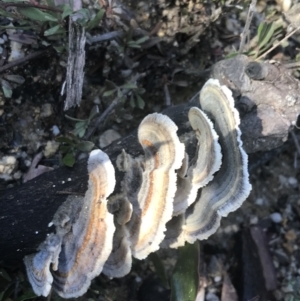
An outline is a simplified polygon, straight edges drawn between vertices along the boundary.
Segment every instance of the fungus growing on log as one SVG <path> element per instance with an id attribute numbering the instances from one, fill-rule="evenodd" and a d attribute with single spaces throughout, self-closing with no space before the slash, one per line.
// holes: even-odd
<path id="1" fill-rule="evenodd" d="M 197 239 L 206 239 L 216 231 L 219 226 L 221 217 L 227 216 L 231 212 L 239 208 L 248 196 L 251 190 L 251 184 L 249 183 L 248 164 L 248 157 L 242 147 L 241 134 L 239 127 L 240 121 L 238 112 L 234 106 L 234 101 L 231 91 L 225 86 L 221 86 L 217 80 L 211 79 L 205 84 L 200 93 L 200 104 L 202 109 L 213 122 L 218 133 L 223 155 L 222 165 L 212 182 L 202 189 L 201 194 L 197 201 L 186 211 L 185 226 L 184 225 L 185 240 L 192 243 Z"/>
<path id="2" fill-rule="evenodd" d="M 166 115 L 154 113 L 145 117 L 138 128 L 138 139 L 144 150 L 144 156 L 134 158 L 123 150 L 116 160 L 117 167 L 124 176 L 118 191 L 107 200 L 108 196 L 113 193 L 115 186 L 115 174 L 114 169 L 107 155 L 99 150 L 92 151 L 88 160 L 89 186 L 84 198 L 70 197 L 59 209 L 52 220 L 56 228 L 56 234 L 50 234 L 40 246 L 37 254 L 28 256 L 24 259 L 29 279 L 36 294 L 46 296 L 52 287 L 63 298 L 79 297 L 87 291 L 92 279 L 102 272 L 109 277 L 121 277 L 130 272 L 133 256 L 141 260 L 161 247 L 176 247 L 199 240 L 207 238 L 214 233 L 219 226 L 221 217 L 237 209 L 249 195 L 251 189 L 247 167 L 247 156 L 242 147 L 241 134 L 239 127 L 240 120 L 230 91 L 216 80 L 209 80 L 202 89 L 200 95 L 200 105 L 203 112 L 198 107 L 192 107 L 189 111 L 189 123 L 192 129 L 185 141 L 186 147 L 197 138 L 198 143 L 194 158 L 190 160 L 185 151 L 185 144 L 181 143 L 177 134 L 178 129 L 174 122 Z"/>
<path id="3" fill-rule="evenodd" d="M 133 256 L 139 259 L 143 259 L 153 252 L 159 249 L 159 245 L 163 239 L 166 228 L 166 223 L 171 219 L 173 210 L 173 204 L 176 188 L 177 177 L 175 170 L 180 168 L 185 154 L 184 144 L 180 143 L 177 133 L 177 127 L 173 121 L 165 115 L 155 113 L 145 117 L 138 129 L 138 139 L 144 150 L 145 156 L 143 161 L 144 169 L 142 177 L 142 183 L 138 195 L 138 204 L 133 204 L 133 210 L 132 217 L 127 225 L 130 234 L 131 248 Z"/>
<path id="4" fill-rule="evenodd" d="M 198 148 L 194 162 L 188 169 L 186 175 L 182 176 L 178 175 L 177 191 L 175 195 L 173 215 L 176 216 L 185 212 L 188 207 L 196 200 L 197 194 L 199 189 L 204 186 L 213 179 L 213 174 L 220 168 L 222 159 L 221 150 L 218 140 L 218 136 L 215 131 L 211 122 L 206 115 L 206 114 L 196 107 L 192 107 L 189 111 L 189 122 L 194 131 L 198 141 Z"/>
<path id="5" fill-rule="evenodd" d="M 222 164 L 219 171 L 215 174 L 213 180 L 200 190 L 200 194 L 195 202 L 182 214 L 174 217 L 167 225 L 166 237 L 161 246 L 176 248 L 183 245 L 187 241 L 192 244 L 195 240 L 206 239 L 216 231 L 220 224 L 221 217 L 227 215 L 241 206 L 248 196 L 251 190 L 251 184 L 249 183 L 248 164 L 248 157 L 242 147 L 241 134 L 239 127 L 240 121 L 238 113 L 234 106 L 234 100 L 231 92 L 226 86 L 220 86 L 218 80 L 211 79 L 205 84 L 200 93 L 200 104 L 202 109 L 213 123 L 218 136 L 222 151 Z M 208 149 L 204 147 L 204 155 Z M 203 156 L 199 151 L 198 156 Z M 207 156 L 213 153 L 210 151 Z"/>
<path id="6" fill-rule="evenodd" d="M 87 190 L 77 217 L 73 220 L 74 212 L 74 208 L 72 208 L 74 201 L 64 203 L 57 212 L 52 222 L 56 227 L 56 234 L 50 235 L 46 240 L 45 244 L 41 245 L 37 254 L 25 257 L 25 263 L 29 279 L 36 294 L 46 296 L 48 295 L 52 284 L 53 288 L 61 297 L 66 298 L 78 297 L 84 294 L 90 285 L 92 279 L 101 273 L 104 264 L 112 251 L 113 236 L 115 229 L 113 221 L 113 215 L 108 212 L 107 207 L 107 197 L 113 192 L 115 185 L 115 174 L 113 166 L 105 153 L 99 150 L 95 150 L 91 152 L 88 162 L 89 181 Z M 43 271 L 43 278 L 40 280 L 40 271 Z M 50 263 L 52 263 L 52 275 L 50 271 Z M 44 286 L 39 282 L 45 282 Z"/>

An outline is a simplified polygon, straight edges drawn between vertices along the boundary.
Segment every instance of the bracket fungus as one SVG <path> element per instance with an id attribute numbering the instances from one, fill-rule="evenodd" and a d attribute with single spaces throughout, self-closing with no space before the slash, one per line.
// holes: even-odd
<path id="1" fill-rule="evenodd" d="M 72 198 L 62 205 L 54 216 L 53 223 L 56 227 L 56 234 L 50 234 L 40 246 L 37 254 L 28 256 L 24 259 L 29 279 L 37 295 L 47 296 L 52 286 L 59 295 L 65 298 L 78 297 L 87 291 L 92 279 L 102 272 L 109 277 L 121 277 L 130 272 L 133 256 L 141 260 L 161 247 L 176 247 L 199 240 L 207 238 L 214 233 L 219 226 L 221 217 L 237 209 L 249 195 L 251 189 L 247 167 L 247 155 L 243 149 L 239 127 L 240 120 L 230 90 L 212 78 L 205 84 L 200 93 L 200 105 L 202 110 L 196 107 L 191 108 L 188 115 L 191 128 L 190 138 L 181 143 L 177 133 L 178 128 L 172 120 L 165 115 L 156 113 L 146 116 L 139 126 L 138 139 L 144 151 L 144 155 L 136 158 L 123 151 L 117 158 L 116 165 L 123 175 L 123 179 L 119 186 L 119 190 L 107 200 L 115 187 L 115 171 L 107 155 L 99 150 L 92 151 L 88 160 L 89 186 L 84 198 Z M 197 137 L 198 143 L 195 155 L 188 156 L 185 151 Z"/>
<path id="2" fill-rule="evenodd" d="M 204 186 L 213 179 L 213 174 L 220 168 L 222 159 L 221 150 L 218 140 L 218 136 L 215 131 L 211 122 L 206 115 L 206 114 L 196 107 L 192 107 L 189 111 L 188 115 L 190 124 L 194 131 L 198 141 L 198 147 L 194 165 L 193 162 L 188 169 L 186 175 L 182 176 L 178 175 L 178 187 L 175 195 L 173 215 L 176 216 L 185 212 L 185 210 L 195 201 L 199 189 Z"/>
<path id="3" fill-rule="evenodd" d="M 66 207 L 74 202 L 68 202 L 62 205 L 55 216 L 53 222 L 56 227 L 56 234 L 51 235 L 46 239 L 46 243 L 41 245 L 38 253 L 29 257 L 25 257 L 25 263 L 29 279 L 36 294 L 46 296 L 48 295 L 52 284 L 53 288 L 60 296 L 65 298 L 78 297 L 84 294 L 90 285 L 92 279 L 101 273 L 104 264 L 112 251 L 112 242 L 115 229 L 113 222 L 113 215 L 108 212 L 107 207 L 107 197 L 113 192 L 115 185 L 115 174 L 113 166 L 108 157 L 105 153 L 99 150 L 95 150 L 91 152 L 88 162 L 89 181 L 88 185 L 88 189 L 82 202 L 81 209 L 76 219 L 72 220 L 73 210 Z M 50 271 L 50 263 L 52 263 L 52 274 Z M 40 270 L 44 270 L 41 278 Z M 45 282 L 46 284 L 42 286 L 40 282 Z M 54 247 L 55 252 L 51 252 Z M 40 267 L 44 265 L 44 269 Z"/>
<path id="4" fill-rule="evenodd" d="M 221 86 L 217 80 L 211 79 L 205 84 L 200 93 L 200 104 L 202 109 L 213 122 L 218 135 L 222 151 L 222 164 L 219 171 L 215 175 L 212 181 L 202 188 L 196 201 L 187 209 L 183 215 L 174 217 L 167 226 L 167 230 L 166 237 L 162 245 L 164 247 L 171 247 L 176 248 L 183 245 L 187 241 L 192 244 L 195 240 L 206 239 L 216 231 L 219 226 L 221 217 L 227 215 L 241 206 L 248 196 L 251 190 L 251 184 L 249 183 L 248 164 L 248 157 L 242 147 L 241 134 L 239 127 L 240 121 L 238 113 L 234 106 L 234 100 L 231 92 L 226 86 Z"/>
<path id="5" fill-rule="evenodd" d="M 225 86 L 221 86 L 217 80 L 211 79 L 205 84 L 200 93 L 200 104 L 202 109 L 214 123 L 216 130 L 219 135 L 219 141 L 221 145 L 223 154 L 222 165 L 219 171 L 215 176 L 213 181 L 203 188 L 200 196 L 193 206 L 186 211 L 185 231 L 185 237 L 188 242 L 192 243 L 197 239 L 206 239 L 216 231 L 219 226 L 221 217 L 226 216 L 231 212 L 238 209 L 248 196 L 252 188 L 249 182 L 248 165 L 248 156 L 242 147 L 241 132 L 239 128 L 240 120 L 238 112 L 234 106 L 234 101 L 231 91 Z"/>
<path id="6" fill-rule="evenodd" d="M 168 117 L 162 114 L 155 113 L 145 117 L 138 129 L 138 139 L 144 150 L 145 156 L 143 161 L 144 169 L 142 176 L 142 183 L 138 195 L 138 200 L 137 204 L 133 204 L 133 212 L 132 217 L 127 226 L 129 230 L 131 243 L 131 248 L 133 256 L 139 259 L 143 259 L 153 252 L 159 249 L 159 245 L 164 238 L 165 226 L 167 222 L 171 219 L 173 210 L 173 204 L 176 188 L 177 177 L 175 170 L 180 168 L 185 154 L 184 144 L 180 143 L 177 133 L 177 127 L 173 121 Z"/>

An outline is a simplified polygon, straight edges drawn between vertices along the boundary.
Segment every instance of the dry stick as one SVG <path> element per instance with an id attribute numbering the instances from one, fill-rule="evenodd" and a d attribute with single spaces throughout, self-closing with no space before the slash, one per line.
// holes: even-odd
<path id="1" fill-rule="evenodd" d="M 255 61 L 257 61 L 265 56 L 277 47 L 283 42 L 287 40 L 290 37 L 297 31 L 300 29 L 300 26 L 299 26 L 287 35 L 280 41 L 277 43 L 267 51 L 257 58 L 256 59 Z"/>
<path id="2" fill-rule="evenodd" d="M 48 49 L 35 52 L 24 57 L 20 59 L 16 60 L 1 67 L 0 68 L 0 73 L 8 69 L 12 68 L 21 64 L 27 61 L 35 58 L 42 55 L 43 54 L 49 50 L 49 47 Z"/>
<path id="3" fill-rule="evenodd" d="M 2 3 L 1 2 L 0 7 L 6 8 L 5 9 L 9 7 L 18 7 L 27 8 L 32 7 L 47 10 L 55 12 L 60 12 L 60 13 L 64 12 L 60 9 L 53 7 L 42 5 L 26 3 L 19 3 L 13 2 L 9 2 L 7 3 Z"/>
<path id="4" fill-rule="evenodd" d="M 288 69 L 296 68 L 300 67 L 300 62 L 293 62 L 295 63 L 290 63 L 284 64 L 284 67 Z"/>
<path id="5" fill-rule="evenodd" d="M 249 30 L 251 22 L 253 17 L 253 13 L 254 13 L 257 1 L 258 0 L 252 0 L 250 5 L 245 26 L 241 35 L 241 40 L 239 49 L 239 53 L 240 55 L 243 51 L 245 46 L 246 39 L 249 34 Z"/>
<path id="6" fill-rule="evenodd" d="M 118 103 L 119 97 L 115 98 L 109 106 L 97 119 L 92 128 L 91 127 L 85 136 L 85 140 L 88 140 L 93 134 L 100 124 L 107 116 L 115 107 Z"/>

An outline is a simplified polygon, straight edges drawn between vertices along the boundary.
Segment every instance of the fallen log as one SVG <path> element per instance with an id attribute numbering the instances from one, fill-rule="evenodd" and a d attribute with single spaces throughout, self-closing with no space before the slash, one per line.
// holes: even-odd
<path id="1" fill-rule="evenodd" d="M 210 76 L 218 79 L 232 90 L 241 118 L 242 139 L 247 153 L 270 150 L 281 145 L 287 139 L 289 130 L 293 127 L 300 111 L 299 82 L 290 74 L 290 70 L 279 64 L 251 62 L 246 56 L 238 56 L 235 58 L 222 61 L 213 66 Z M 44 174 L 24 184 L 3 191 L 0 200 L 1 211 L 0 218 L 0 262 L 11 265 L 20 263 L 25 255 L 36 252 L 36 249 L 40 242 L 44 240 L 47 233 L 53 232 L 53 229 L 48 227 L 55 212 L 70 194 L 83 195 L 87 188 L 88 173 L 86 160 L 81 160 L 75 164 L 74 168 L 63 167 Z M 137 140 L 136 131 L 123 138 L 104 149 L 114 164 L 118 155 L 124 149 L 134 157 L 140 156 L 142 149 Z M 168 108 L 163 113 L 169 116 L 177 125 L 179 129 L 178 133 L 179 137 L 190 130 L 186 126 L 188 109 L 192 106 L 198 105 L 199 101 L 197 97 L 185 104 Z M 120 175 L 117 174 L 117 183 Z"/>

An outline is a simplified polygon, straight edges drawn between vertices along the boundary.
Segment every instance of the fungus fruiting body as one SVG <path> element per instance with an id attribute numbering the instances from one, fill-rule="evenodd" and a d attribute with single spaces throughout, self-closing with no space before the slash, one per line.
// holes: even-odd
<path id="1" fill-rule="evenodd" d="M 247 155 L 243 149 L 239 127 L 240 120 L 230 90 L 223 86 L 216 80 L 209 80 L 200 92 L 200 108 L 192 107 L 188 113 L 191 137 L 198 142 L 194 157 L 189 158 L 185 151 L 186 146 L 180 140 L 177 133 L 178 128 L 168 116 L 156 113 L 146 116 L 139 126 L 138 139 L 144 151 L 144 155 L 136 158 L 123 150 L 116 162 L 117 168 L 123 175 L 119 191 L 114 194 L 115 182 L 115 170 L 107 155 L 99 150 L 92 151 L 88 161 L 89 183 L 85 197 L 70 197 L 59 209 L 52 220 L 57 232 L 51 235 L 40 245 L 36 254 L 26 256 L 24 260 L 29 280 L 36 294 L 45 296 L 49 294 L 51 287 L 63 298 L 79 297 L 87 291 L 92 279 L 102 272 L 109 277 L 121 277 L 130 272 L 133 256 L 141 260 L 161 247 L 171 247 L 176 248 L 187 242 L 192 243 L 196 240 L 206 239 L 219 228 L 220 218 L 237 209 L 249 195 L 251 189 L 247 167 Z"/>

